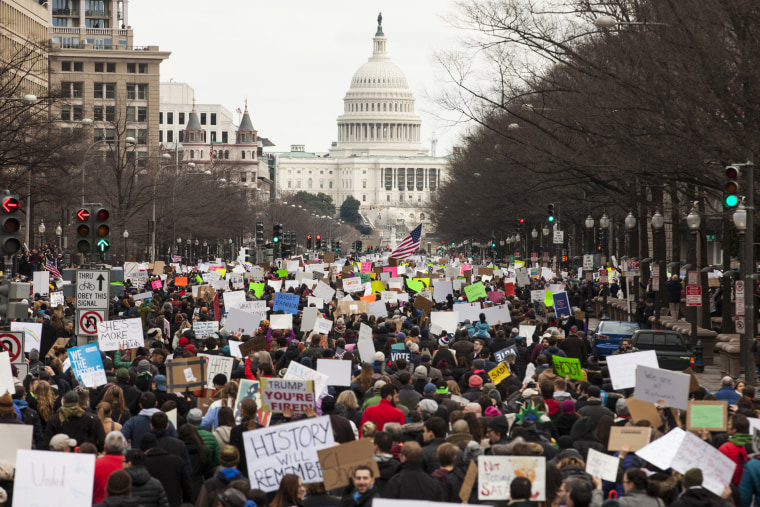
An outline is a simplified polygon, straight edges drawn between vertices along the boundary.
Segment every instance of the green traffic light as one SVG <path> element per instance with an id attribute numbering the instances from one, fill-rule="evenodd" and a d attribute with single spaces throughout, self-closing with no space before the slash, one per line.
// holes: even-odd
<path id="1" fill-rule="evenodd" d="M 274 243 L 278 243 L 279 242 L 279 238 L 278 237 L 274 237 L 273 240 Z"/>
<path id="2" fill-rule="evenodd" d="M 97 244 L 98 247 L 101 252 L 104 252 L 110 248 L 110 242 L 104 239 L 100 239 Z"/>
<path id="3" fill-rule="evenodd" d="M 727 195 L 724 200 L 724 204 L 728 207 L 733 207 L 737 206 L 739 201 L 737 196 L 735 195 Z"/>
<path id="4" fill-rule="evenodd" d="M 553 222 L 554 220 L 554 216 L 548 216 L 548 220 L 549 222 Z"/>

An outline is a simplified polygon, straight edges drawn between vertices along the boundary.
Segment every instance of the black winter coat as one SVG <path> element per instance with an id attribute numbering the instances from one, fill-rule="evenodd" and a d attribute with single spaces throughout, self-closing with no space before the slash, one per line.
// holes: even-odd
<path id="1" fill-rule="evenodd" d="M 152 477 L 145 466 L 141 465 L 136 465 L 124 469 L 132 477 L 132 496 L 140 499 L 141 504 L 147 507 L 169 507 L 169 502 L 163 485 L 156 479 Z"/>
<path id="2" fill-rule="evenodd" d="M 146 452 L 145 466 L 149 472 L 151 476 L 159 480 L 164 487 L 169 503 L 170 507 L 179 507 L 183 501 L 193 503 L 191 481 L 188 468 L 182 459 L 169 453 L 163 449 L 157 448 L 153 448 Z"/>
<path id="3" fill-rule="evenodd" d="M 384 498 L 416 500 L 441 501 L 443 497 L 439 482 L 424 471 L 422 462 L 409 461 L 402 464 L 397 474 L 390 479 L 384 491 Z"/>
<path id="4" fill-rule="evenodd" d="M 187 442 L 183 441 L 187 449 L 189 455 L 191 470 L 191 475 L 193 498 L 196 499 L 204 482 L 214 476 L 215 467 L 213 467 L 210 452 L 207 447 L 200 448 L 193 442 Z"/>
<path id="5" fill-rule="evenodd" d="M 46 427 L 43 445 L 43 449 L 48 449 L 49 442 L 52 437 L 59 433 L 63 433 L 76 440 L 78 446 L 85 442 L 90 442 L 97 446 L 98 452 L 102 452 L 105 438 L 105 431 L 99 418 L 93 414 L 85 411 L 80 418 L 71 417 L 65 423 L 61 423 L 59 412 L 51 416 Z"/>

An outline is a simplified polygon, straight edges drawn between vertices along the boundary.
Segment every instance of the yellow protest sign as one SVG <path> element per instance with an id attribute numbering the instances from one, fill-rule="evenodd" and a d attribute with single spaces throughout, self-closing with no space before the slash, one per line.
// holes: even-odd
<path id="1" fill-rule="evenodd" d="M 545 296 L 544 303 L 546 307 L 553 307 L 553 298 L 552 296 L 554 292 L 552 291 L 546 290 L 545 292 Z"/>
<path id="2" fill-rule="evenodd" d="M 373 292 L 381 292 L 386 290 L 385 287 L 384 283 L 381 281 L 375 281 L 371 283 L 371 288 Z"/>
<path id="3" fill-rule="evenodd" d="M 504 363 L 500 363 L 497 367 L 489 371 L 488 374 L 491 379 L 493 384 L 497 385 L 504 380 L 508 378 L 511 374 L 508 366 Z"/>

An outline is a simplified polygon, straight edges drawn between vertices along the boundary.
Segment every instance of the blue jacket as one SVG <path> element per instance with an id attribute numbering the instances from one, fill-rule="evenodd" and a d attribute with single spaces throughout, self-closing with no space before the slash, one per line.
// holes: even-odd
<path id="1" fill-rule="evenodd" d="M 740 484 L 739 489 L 741 497 L 741 507 L 749 507 L 753 505 L 760 505 L 760 459 L 751 459 L 745 463 L 745 467 Z"/>
<path id="2" fill-rule="evenodd" d="M 139 449 L 140 441 L 143 436 L 151 431 L 150 424 L 151 415 L 161 410 L 154 408 L 150 409 L 142 409 L 137 416 L 131 417 L 123 426 L 121 431 L 127 441 L 131 440 L 131 448 L 135 449 Z M 177 432 L 172 422 L 170 420 L 167 434 L 172 437 L 177 438 Z"/>
<path id="3" fill-rule="evenodd" d="M 713 394 L 717 400 L 726 401 L 730 405 L 735 404 L 741 396 L 740 394 L 736 392 L 734 388 L 730 386 L 724 386 Z"/>

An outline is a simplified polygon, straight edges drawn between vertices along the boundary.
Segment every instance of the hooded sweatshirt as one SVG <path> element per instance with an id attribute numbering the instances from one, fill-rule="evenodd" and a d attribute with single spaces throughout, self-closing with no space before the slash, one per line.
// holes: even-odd
<path id="1" fill-rule="evenodd" d="M 138 447 L 142 436 L 150 432 L 150 422 L 152 415 L 161 411 L 157 408 L 149 408 L 140 410 L 137 416 L 131 418 L 123 425 L 121 431 L 127 441 L 131 440 L 133 448 Z M 168 435 L 175 438 L 177 437 L 177 433 L 173 423 L 169 421 Z"/>

